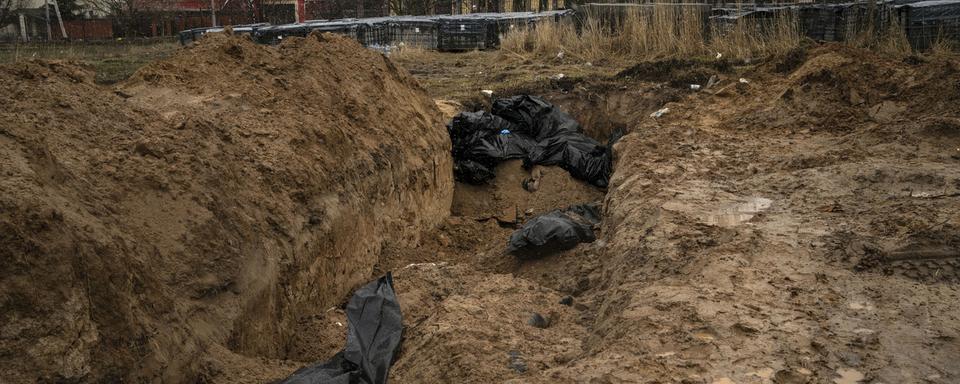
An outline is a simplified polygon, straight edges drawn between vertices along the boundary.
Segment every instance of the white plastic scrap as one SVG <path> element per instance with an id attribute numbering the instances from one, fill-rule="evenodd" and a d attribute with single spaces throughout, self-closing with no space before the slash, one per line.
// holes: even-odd
<path id="1" fill-rule="evenodd" d="M 556 80 L 560 80 L 564 78 L 566 76 L 562 73 L 557 74 L 549 77 L 551 78 L 549 79 Z"/>
<path id="2" fill-rule="evenodd" d="M 720 52 L 717 52 L 716 57 L 716 59 L 719 59 L 717 60 L 721 59 L 722 55 Z"/>
<path id="3" fill-rule="evenodd" d="M 661 117 L 662 116 L 670 111 L 670 109 L 666 107 L 664 107 L 650 114 L 650 117 L 657 118 Z"/>
<path id="4" fill-rule="evenodd" d="M 409 264 L 403 267 L 402 269 L 414 268 L 425 268 L 442 267 L 447 265 L 447 262 L 428 262 L 424 263 L 415 263 Z"/>
<path id="5" fill-rule="evenodd" d="M 698 84 L 690 84 L 690 89 L 693 90 L 698 90 L 702 87 Z"/>
<path id="6" fill-rule="evenodd" d="M 748 84 L 749 82 L 750 81 L 744 78 L 739 78 L 739 82 L 744 84 Z"/>
<path id="7" fill-rule="evenodd" d="M 558 59 L 562 59 L 564 57 L 564 53 L 565 52 L 562 51 L 558 52 L 558 53 L 556 57 Z"/>
<path id="8" fill-rule="evenodd" d="M 489 97 L 491 97 L 493 95 L 493 91 L 491 90 L 481 90 L 481 93 Z"/>

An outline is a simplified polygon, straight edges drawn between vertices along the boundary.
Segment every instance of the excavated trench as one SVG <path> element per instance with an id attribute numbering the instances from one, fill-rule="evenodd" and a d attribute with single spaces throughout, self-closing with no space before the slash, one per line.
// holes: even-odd
<path id="1" fill-rule="evenodd" d="M 821 382 L 867 374 L 894 382 L 960 378 L 956 365 L 957 263 L 953 259 L 872 266 L 863 256 L 894 241 L 922 239 L 956 244 L 956 196 L 960 183 L 954 156 L 958 72 L 951 62 L 907 64 L 844 48 L 824 47 L 791 74 L 766 75 L 762 66 L 737 75 L 722 73 L 715 92 L 694 93 L 682 88 L 689 79 L 599 80 L 542 93 L 586 126 L 587 134 L 601 141 L 618 131 L 630 131 L 616 146 L 615 168 L 606 192 L 553 167 L 523 168 L 518 160 L 499 164 L 494 180 L 483 187 L 454 183 L 445 118 L 415 81 L 391 62 L 346 39 L 325 36 L 291 39 L 275 49 L 227 36 L 205 40 L 109 89 L 95 84 L 89 71 L 68 64 L 35 62 L 0 67 L 5 107 L 0 112 L 0 192 L 0 325 L 0 381 L 264 383 L 282 379 L 301 366 L 329 358 L 343 347 L 346 321 L 342 306 L 358 285 L 392 270 L 406 328 L 402 349 L 391 371 L 391 382 L 691 382 Z M 604 214 L 597 241 L 539 259 L 521 261 L 505 252 L 507 238 L 520 222 L 557 208 L 599 200 Z M 658 120 L 646 117 L 666 104 L 672 111 Z M 539 177 L 535 192 L 523 188 L 523 179 Z"/>
<path id="2" fill-rule="evenodd" d="M 601 140 L 623 127 L 631 131 L 616 147 L 616 167 L 607 191 L 598 190 L 553 167 L 524 170 L 516 160 L 499 165 L 493 182 L 483 187 L 455 184 L 450 217 L 409 245 L 386 245 L 375 272 L 393 271 L 407 329 L 401 353 L 390 374 L 393 382 L 623 383 L 860 382 L 865 378 L 907 383 L 921 376 L 932 382 L 948 382 L 960 374 L 955 363 L 958 307 L 956 301 L 957 261 L 929 261 L 872 267 L 861 259 L 896 235 L 904 239 L 956 243 L 955 224 L 946 224 L 957 211 L 957 203 L 936 196 L 954 196 L 960 176 L 942 152 L 945 139 L 928 137 L 929 125 L 956 127 L 955 117 L 925 122 L 929 115 L 908 119 L 873 110 L 903 110 L 908 103 L 923 103 L 939 111 L 951 111 L 949 104 L 927 98 L 933 93 L 949 99 L 960 95 L 936 79 L 940 66 L 955 79 L 954 64 L 938 63 L 919 71 L 860 51 L 825 46 L 790 76 L 764 74 L 764 67 L 716 73 L 720 80 L 708 94 L 684 90 L 688 77 L 587 82 L 563 91 L 546 90 L 547 98 L 581 121 L 589 134 Z M 601 200 L 605 217 L 596 241 L 558 254 L 522 262 L 503 252 L 515 221 L 567 205 Z M 858 79 L 862 62 L 893 69 L 864 86 Z M 878 95 L 893 75 L 912 85 L 899 91 L 915 96 Z M 525 191 L 520 182 L 536 171 L 543 177 L 536 192 Z M 343 315 L 334 310 L 317 322 L 334 324 Z M 672 110 L 664 117 L 651 120 L 649 113 L 668 105 Z M 901 141 L 915 145 L 921 153 L 905 155 Z M 915 212 L 927 212 L 938 219 L 919 219 Z M 845 81 L 818 84 L 822 76 Z M 848 84 L 857 90 L 837 89 L 835 84 Z"/>
<path id="3" fill-rule="evenodd" d="M 2 68 L 4 94 L 11 95 L 0 132 L 0 159 L 7 174 L 2 180 L 3 272 L 0 276 L 4 328 L 0 346 L 9 353 L 0 363 L 6 382 L 63 381 L 265 382 L 280 379 L 304 364 L 327 359 L 343 346 L 346 321 L 341 307 L 356 287 L 387 271 L 393 271 L 409 334 L 394 371 L 396 382 L 459 380 L 487 371 L 508 374 L 542 369 L 537 363 L 579 353 L 585 334 L 583 303 L 560 305 L 562 297 L 586 290 L 594 255 L 587 245 L 551 258 L 522 264 L 503 251 L 509 234 L 523 219 L 569 205 L 602 200 L 603 192 L 552 166 L 524 170 L 517 160 L 500 165 L 495 182 L 484 187 L 454 185 L 445 119 L 417 83 L 386 59 L 346 39 L 323 35 L 291 40 L 278 47 L 263 47 L 234 36 L 214 36 L 137 72 L 132 78 L 109 89 L 94 83 L 92 73 L 69 64 L 32 62 Z M 540 175 L 539 191 L 530 193 L 520 183 L 534 171 Z M 526 325 L 534 312 L 551 322 L 543 329 Z M 452 359 L 463 359 L 453 371 L 437 372 Z"/>

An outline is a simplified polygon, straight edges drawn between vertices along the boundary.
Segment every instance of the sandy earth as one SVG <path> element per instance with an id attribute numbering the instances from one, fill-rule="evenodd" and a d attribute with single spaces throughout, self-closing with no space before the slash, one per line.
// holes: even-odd
<path id="1" fill-rule="evenodd" d="M 122 84 L 109 88 L 94 84 L 92 73 L 71 63 L 34 61 L 0 67 L 0 337 L 0 382 L 200 382 L 214 380 L 260 382 L 281 378 L 306 362 L 321 359 L 344 337 L 342 327 L 316 342 L 326 323 L 312 324 L 319 314 L 327 314 L 370 277 L 384 244 L 408 244 L 448 216 L 453 193 L 449 140 L 433 100 L 400 68 L 350 39 L 329 36 L 293 39 L 274 49 L 239 38 L 216 35 L 165 60 L 148 65 Z"/>
<path id="2" fill-rule="evenodd" d="M 836 45 L 817 46 L 749 64 L 707 61 L 663 61 L 558 82 L 532 80 L 519 89 L 513 80 L 455 88 L 437 81 L 479 72 L 495 55 L 465 54 L 451 67 L 428 61 L 387 60 L 342 41 L 311 38 L 264 50 L 234 39 L 198 46 L 147 68 L 113 89 L 91 85 L 88 72 L 62 63 L 3 68 L 4 86 L 14 94 L 0 133 L 3 175 L 0 221 L 2 248 L 0 355 L 1 382 L 147 380 L 170 382 L 260 383 L 278 380 L 303 365 L 330 357 L 344 345 L 343 306 L 353 286 L 392 270 L 407 330 L 390 380 L 397 383 L 950 383 L 960 381 L 959 263 L 957 259 L 886 261 L 891 248 L 957 250 L 960 185 L 960 61 L 953 57 L 887 57 Z M 627 134 L 615 145 L 615 170 L 608 191 L 596 189 L 553 167 L 524 170 L 516 160 L 502 164 L 490 186 L 453 184 L 442 124 L 459 109 L 483 106 L 478 90 L 489 87 L 504 96 L 518 91 L 541 93 L 584 123 L 588 134 L 602 140 L 616 130 Z M 526 217 L 593 200 L 601 202 L 604 219 L 596 241 L 543 259 L 521 262 L 503 252 L 509 235 Z M 542 179 L 536 192 L 524 191 L 520 181 L 535 174 Z M 66 133 L 43 138 L 39 128 L 52 122 Z M 555 68 L 524 63 L 511 76 Z M 164 164 L 190 155 L 191 172 Z M 290 234 L 295 225 L 315 222 L 323 228 Z M 704 84 L 713 75 L 717 82 L 708 89 L 692 92 L 688 83 Z M 259 259 L 278 261 L 266 279 Z M 338 211 L 323 197 L 332 194 L 349 210 Z M 59 102 L 84 112 L 48 112 Z M 210 145 L 225 149 L 231 158 L 208 155 Z M 184 198 L 156 203 L 173 190 Z M 113 156 L 85 156 L 106 147 Z M 649 115 L 664 106 L 670 110 L 657 119 Z M 190 225 L 167 225 L 183 215 Z M 178 132 L 210 132 L 199 139 Z M 548 324 L 531 325 L 535 313 Z"/>
<path id="3" fill-rule="evenodd" d="M 548 297 L 529 304 L 511 295 L 508 303 L 484 302 L 476 315 L 461 307 L 447 308 L 415 327 L 406 348 L 418 348 L 398 363 L 394 376 L 402 382 L 423 382 L 428 377 L 443 377 L 451 381 L 583 382 L 600 383 L 669 382 L 697 383 L 910 382 L 950 383 L 959 379 L 960 334 L 957 259 L 889 262 L 878 261 L 883 251 L 908 245 L 956 247 L 960 149 L 960 74 L 955 58 L 893 59 L 839 46 L 828 46 L 750 66 L 727 66 L 710 63 L 673 63 L 657 75 L 584 79 L 568 90 L 546 85 L 540 90 L 588 125 L 596 137 L 625 126 L 631 132 L 616 145 L 616 171 L 604 201 L 604 229 L 599 241 L 555 257 L 524 263 L 495 263 L 482 256 L 492 251 L 482 244 L 461 253 L 476 254 L 477 261 L 461 255 L 447 259 L 514 274 L 519 291 L 526 281 L 536 285 L 531 291 L 573 295 L 577 316 L 560 315 L 554 326 L 565 330 L 563 336 L 530 329 L 514 311 L 555 311 Z M 435 339 L 418 328 L 442 326 L 457 317 L 469 318 L 470 330 L 463 339 Z M 718 75 L 719 83 L 704 92 L 690 92 L 681 81 Z M 521 352 L 528 370 L 511 369 L 518 347 L 536 347 Z M 560 188 L 539 191 L 573 203 L 577 198 Z M 665 105 L 671 111 L 657 120 L 647 115 Z M 579 337 L 581 342 L 568 347 L 565 337 Z M 489 327 L 499 330 L 495 335 L 476 334 Z M 475 187 L 457 188 L 460 197 Z M 461 293 L 443 302 L 459 303 Z M 491 359 L 493 367 L 475 369 Z M 483 358 L 469 352 L 483 349 Z"/>

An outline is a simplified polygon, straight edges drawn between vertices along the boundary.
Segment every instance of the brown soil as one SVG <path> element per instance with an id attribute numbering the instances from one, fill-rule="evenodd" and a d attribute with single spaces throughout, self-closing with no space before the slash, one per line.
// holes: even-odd
<path id="1" fill-rule="evenodd" d="M 238 38 L 217 35 L 142 70 L 114 89 L 94 85 L 91 72 L 64 62 L 30 62 L 0 67 L 0 170 L 0 299 L 1 382 L 70 381 L 97 382 L 257 382 L 280 378 L 301 365 L 282 361 L 326 359 L 344 335 L 327 310 L 348 298 L 353 288 L 369 279 L 383 244 L 414 244 L 421 230 L 432 227 L 448 215 L 453 189 L 449 143 L 436 105 L 408 75 L 382 56 L 335 35 L 292 39 L 273 49 Z M 310 334 L 333 335 L 318 343 Z"/>
<path id="2" fill-rule="evenodd" d="M 390 374 L 393 383 L 753 383 L 958 382 L 960 263 L 957 259 L 884 262 L 883 251 L 905 245 L 958 247 L 960 183 L 960 66 L 954 57 L 893 58 L 838 45 L 823 45 L 746 65 L 693 60 L 640 63 L 630 75 L 574 78 L 562 84 L 547 80 L 493 82 L 498 94 L 537 91 L 586 124 L 589 135 L 602 139 L 619 130 L 628 133 L 615 145 L 616 167 L 609 189 L 601 192 L 555 168 L 522 169 L 517 161 L 499 165 L 495 182 L 483 187 L 454 184 L 440 115 L 478 106 L 476 78 L 467 90 L 438 85 L 443 78 L 466 77 L 496 57 L 484 54 L 446 55 L 410 65 L 433 97 L 455 100 L 433 103 L 415 83 L 387 60 L 340 39 L 312 37 L 265 49 L 238 39 L 211 40 L 147 68 L 112 91 L 89 84 L 84 71 L 59 63 L 5 67 L 3 87 L 11 95 L 0 137 L 5 174 L 0 216 L 6 249 L 0 290 L 3 308 L 2 369 L 15 382 L 70 378 L 83 382 L 149 379 L 235 383 L 269 382 L 311 361 L 327 358 L 343 346 L 345 316 L 338 306 L 358 283 L 392 270 L 407 327 L 402 351 Z M 531 215 L 600 199 L 605 217 L 596 241 L 559 254 L 523 263 L 503 252 L 511 230 Z M 696 92 L 683 84 L 717 77 L 715 86 Z M 535 192 L 522 188 L 523 179 L 539 177 Z M 543 328 L 529 324 L 535 313 L 548 320 Z M 539 72 L 551 73 L 576 63 L 562 63 Z M 658 119 L 649 115 L 664 106 L 670 111 Z"/>
<path id="3" fill-rule="evenodd" d="M 953 57 L 904 61 L 838 45 L 826 45 L 748 66 L 703 68 L 720 79 L 713 88 L 698 93 L 670 85 L 690 73 L 690 62 L 647 64 L 651 68 L 681 66 L 638 78 L 581 79 L 568 91 L 546 82 L 538 90 L 585 122 L 596 137 L 621 128 L 631 132 L 616 145 L 616 171 L 604 201 L 604 225 L 598 241 L 552 257 L 519 264 L 501 252 L 508 231 L 490 221 L 483 223 L 458 218 L 442 227 L 445 240 L 427 252 L 432 263 L 407 267 L 430 270 L 431 299 L 406 297 L 419 312 L 392 376 L 399 382 L 533 382 L 650 383 L 956 382 L 960 373 L 953 359 L 959 351 L 958 259 L 878 263 L 877 252 L 908 244 L 957 246 L 960 142 L 957 138 L 960 73 Z M 482 188 L 458 186 L 453 212 L 482 212 L 484 217 L 527 196 L 497 191 L 520 187 L 502 172 L 493 186 Z M 530 311 L 558 311 L 552 299 L 572 294 L 574 314 L 561 313 L 552 324 L 561 334 L 530 327 L 523 316 Z M 537 193 L 551 195 L 550 204 L 569 204 L 580 198 L 563 186 L 539 189 Z M 421 321 L 419 311 L 430 299 L 441 307 Z M 666 105 L 671 111 L 657 120 L 647 115 Z M 515 369 L 520 358 L 528 370 Z M 484 283 L 494 279 L 497 290 Z"/>

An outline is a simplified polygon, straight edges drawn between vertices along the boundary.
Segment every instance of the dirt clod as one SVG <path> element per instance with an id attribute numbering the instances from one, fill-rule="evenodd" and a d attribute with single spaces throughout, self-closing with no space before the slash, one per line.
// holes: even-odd
<path id="1" fill-rule="evenodd" d="M 532 326 L 538 328 L 546 328 L 550 326 L 550 322 L 549 319 L 538 313 L 533 313 L 527 323 Z"/>

